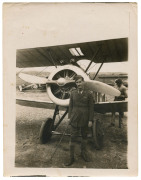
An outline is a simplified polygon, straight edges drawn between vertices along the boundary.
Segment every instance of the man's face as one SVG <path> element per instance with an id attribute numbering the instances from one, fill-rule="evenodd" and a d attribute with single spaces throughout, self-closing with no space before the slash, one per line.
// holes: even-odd
<path id="1" fill-rule="evenodd" d="M 83 82 L 84 82 L 81 78 L 77 80 L 76 83 L 78 89 L 83 89 L 84 85 Z"/>

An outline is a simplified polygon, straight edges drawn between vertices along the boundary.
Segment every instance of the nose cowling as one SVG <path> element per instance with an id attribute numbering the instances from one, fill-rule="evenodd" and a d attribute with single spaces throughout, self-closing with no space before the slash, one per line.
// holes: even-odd
<path id="1" fill-rule="evenodd" d="M 68 106 L 69 104 L 70 92 L 72 89 L 72 88 L 76 87 L 75 83 L 74 82 L 67 84 L 66 85 L 66 80 L 70 80 L 70 81 L 74 80 L 75 76 L 79 74 L 80 75 L 85 79 L 83 80 L 89 80 L 89 78 L 85 73 L 85 72 L 78 67 L 71 65 L 65 65 L 67 66 L 60 67 L 56 69 L 49 75 L 48 79 L 51 80 L 56 80 L 58 85 L 50 84 L 48 84 L 46 85 L 47 89 L 47 93 L 52 102 L 53 102 L 58 105 L 63 106 Z"/>

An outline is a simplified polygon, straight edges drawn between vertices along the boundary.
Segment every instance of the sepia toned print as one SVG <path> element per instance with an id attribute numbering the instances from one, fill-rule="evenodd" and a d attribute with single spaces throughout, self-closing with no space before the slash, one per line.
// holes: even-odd
<path id="1" fill-rule="evenodd" d="M 4 78 L 5 96 L 5 112 L 9 106 L 9 114 L 5 113 L 4 121 L 5 125 L 4 130 L 4 144 L 5 150 L 4 157 L 5 167 L 4 172 L 6 176 L 34 175 L 57 176 L 101 176 L 101 171 L 106 176 L 133 176 L 137 175 L 137 98 L 135 94 L 137 82 L 132 80 L 133 77 L 137 77 L 137 53 L 136 30 L 132 26 L 137 27 L 136 20 L 136 4 L 132 3 L 84 3 L 41 3 L 37 4 L 31 3 L 5 3 L 3 8 L 4 12 L 4 68 L 7 68 Z M 133 157 L 131 155 L 133 151 L 136 152 Z M 40 9 L 40 14 L 41 15 L 35 10 Z M 10 136 L 11 142 L 7 141 Z M 132 161 L 136 162 L 133 167 Z M 9 94 L 8 86 L 11 90 Z M 131 102 L 135 102 L 133 107 Z M 5 53 L 9 50 L 9 54 Z M 134 135 L 134 142 L 132 138 Z"/>

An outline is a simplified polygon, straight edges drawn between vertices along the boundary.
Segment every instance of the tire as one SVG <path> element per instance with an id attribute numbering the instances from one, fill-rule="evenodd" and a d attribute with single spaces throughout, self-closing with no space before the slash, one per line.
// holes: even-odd
<path id="1" fill-rule="evenodd" d="M 39 136 L 40 140 L 40 143 L 43 144 L 47 143 L 50 139 L 52 135 L 53 123 L 53 119 L 49 118 L 48 117 L 46 121 L 42 123 L 40 130 Z"/>
<path id="2" fill-rule="evenodd" d="M 100 150 L 103 146 L 104 133 L 103 130 L 102 125 L 98 119 L 96 119 L 95 121 L 94 119 L 93 128 L 92 126 L 93 132 L 93 136 L 94 142 L 96 146 L 96 149 Z"/>

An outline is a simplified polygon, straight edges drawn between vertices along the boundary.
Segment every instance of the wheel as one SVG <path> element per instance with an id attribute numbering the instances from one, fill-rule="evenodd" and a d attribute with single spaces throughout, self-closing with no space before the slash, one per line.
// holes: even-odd
<path id="1" fill-rule="evenodd" d="M 103 130 L 102 125 L 98 119 L 96 119 L 95 121 L 94 119 L 93 128 L 92 126 L 93 134 L 94 142 L 95 144 L 97 149 L 101 149 L 103 146 L 104 133 Z"/>
<path id="2" fill-rule="evenodd" d="M 50 139 L 52 135 L 53 123 L 53 119 L 49 118 L 46 118 L 48 119 L 44 122 L 43 122 L 41 126 L 39 135 L 40 139 L 40 143 L 44 144 L 48 142 Z"/>

